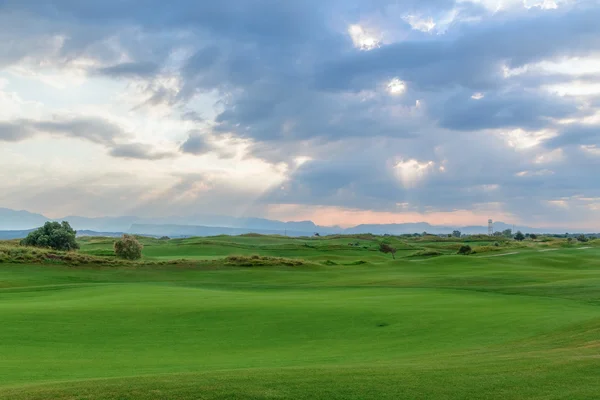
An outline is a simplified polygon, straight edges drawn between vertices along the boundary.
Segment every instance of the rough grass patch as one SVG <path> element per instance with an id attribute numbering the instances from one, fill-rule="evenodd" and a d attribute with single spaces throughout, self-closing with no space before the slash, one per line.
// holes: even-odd
<path id="1" fill-rule="evenodd" d="M 431 257 L 440 256 L 444 254 L 439 251 L 435 250 L 420 250 L 410 255 L 410 257 Z"/>
<path id="2" fill-rule="evenodd" d="M 248 256 L 236 255 L 232 255 L 225 258 L 225 264 L 227 265 L 248 267 L 263 266 L 300 266 L 305 264 L 304 260 L 298 259 L 292 259 L 280 257 L 275 257 L 255 255 Z"/>

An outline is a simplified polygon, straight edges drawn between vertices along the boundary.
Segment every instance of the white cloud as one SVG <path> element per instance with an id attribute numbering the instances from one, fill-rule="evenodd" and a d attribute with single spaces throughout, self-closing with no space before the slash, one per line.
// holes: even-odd
<path id="1" fill-rule="evenodd" d="M 581 148 L 584 151 L 592 155 L 596 156 L 600 156 L 600 149 L 598 146 L 594 145 L 582 145 Z"/>
<path id="2" fill-rule="evenodd" d="M 381 40 L 378 35 L 367 29 L 357 24 L 353 24 L 348 27 L 348 32 L 354 44 L 354 46 L 362 50 L 370 50 L 380 46 Z"/>
<path id="3" fill-rule="evenodd" d="M 545 140 L 555 137 L 558 134 L 553 130 L 528 131 L 520 128 L 509 131 L 499 132 L 500 136 L 504 138 L 509 146 L 516 148 L 518 150 L 523 150 L 533 148 L 537 146 Z"/>
<path id="4" fill-rule="evenodd" d="M 548 200 L 547 203 L 552 206 L 554 207 L 566 209 L 569 208 L 569 204 L 566 200 L 562 199 L 558 200 Z"/>
<path id="5" fill-rule="evenodd" d="M 433 161 L 427 161 L 421 162 L 415 159 L 404 160 L 402 159 L 395 164 L 394 168 L 396 175 L 405 188 L 415 187 L 429 172 L 431 172 L 435 164 Z"/>
<path id="6" fill-rule="evenodd" d="M 533 170 L 521 171 L 515 174 L 516 176 L 520 177 L 541 176 L 553 175 L 554 171 L 546 169 L 541 169 L 543 170 Z"/>
<path id="7" fill-rule="evenodd" d="M 387 90 L 389 94 L 394 95 L 399 95 L 403 94 L 406 90 L 406 83 L 397 78 L 393 78 L 387 85 Z M 415 104 L 418 106 L 418 103 Z"/>
<path id="8" fill-rule="evenodd" d="M 436 24 L 431 17 L 427 18 L 423 18 L 418 16 L 412 15 L 408 15 L 403 17 L 403 18 L 414 30 L 418 30 L 424 32 L 429 32 L 435 28 Z"/>
<path id="9" fill-rule="evenodd" d="M 564 153 L 562 149 L 559 148 L 554 150 L 540 154 L 535 157 L 534 164 L 543 164 L 556 163 L 562 161 L 564 157 Z"/>

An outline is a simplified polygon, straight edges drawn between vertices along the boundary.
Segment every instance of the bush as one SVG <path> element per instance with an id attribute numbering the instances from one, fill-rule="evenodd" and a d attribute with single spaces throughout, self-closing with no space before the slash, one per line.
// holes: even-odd
<path id="1" fill-rule="evenodd" d="M 29 233 L 27 237 L 21 241 L 21 245 L 48 248 L 61 251 L 67 251 L 79 249 L 79 245 L 76 241 L 76 231 L 72 229 L 69 223 L 65 221 L 61 223 L 55 222 L 46 222 L 43 227 Z"/>
<path id="2" fill-rule="evenodd" d="M 581 234 L 577 237 L 577 239 L 578 241 L 583 243 L 588 242 L 588 238 L 585 235 Z"/>
<path id="3" fill-rule="evenodd" d="M 124 234 L 122 238 L 115 242 L 114 247 L 115 255 L 118 257 L 130 260 L 139 260 L 142 256 L 142 252 L 143 246 L 134 236 L 130 235 Z"/>
<path id="4" fill-rule="evenodd" d="M 494 246 L 497 247 L 501 246 L 500 245 L 499 242 L 494 242 Z"/>
<path id="5" fill-rule="evenodd" d="M 468 245 L 462 245 L 459 249 L 457 253 L 457 254 L 464 255 L 468 255 L 472 253 L 473 252 L 471 247 Z"/>

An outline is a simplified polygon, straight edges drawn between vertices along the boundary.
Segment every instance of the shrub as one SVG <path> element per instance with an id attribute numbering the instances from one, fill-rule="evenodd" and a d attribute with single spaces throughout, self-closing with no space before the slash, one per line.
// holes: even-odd
<path id="1" fill-rule="evenodd" d="M 499 242 L 494 242 L 494 246 L 497 247 L 501 246 L 500 245 Z"/>
<path id="2" fill-rule="evenodd" d="M 76 231 L 72 229 L 69 223 L 65 221 L 61 223 L 55 222 L 46 222 L 43 227 L 29 233 L 27 237 L 21 241 L 21 245 L 30 246 L 55 249 L 53 250 L 67 251 L 79 249 L 79 245 L 76 241 Z"/>
<path id="3" fill-rule="evenodd" d="M 471 247 L 468 245 L 462 245 L 459 249 L 457 253 L 457 254 L 464 255 L 468 255 L 472 253 L 473 252 Z"/>
<path id="4" fill-rule="evenodd" d="M 134 236 L 130 235 L 124 234 L 122 238 L 115 242 L 114 247 L 115 255 L 118 257 L 130 260 L 139 260 L 142 256 L 142 252 L 143 246 Z"/>
<path id="5" fill-rule="evenodd" d="M 577 237 L 577 239 L 578 241 L 583 243 L 588 242 L 588 238 L 585 235 L 581 234 Z"/>

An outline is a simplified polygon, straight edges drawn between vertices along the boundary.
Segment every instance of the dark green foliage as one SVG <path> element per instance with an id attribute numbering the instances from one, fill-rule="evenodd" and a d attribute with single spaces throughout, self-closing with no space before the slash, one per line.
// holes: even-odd
<path id="1" fill-rule="evenodd" d="M 460 238 L 461 236 L 461 232 L 458 230 L 454 230 L 452 234 L 452 236 L 456 238 Z"/>
<path id="2" fill-rule="evenodd" d="M 435 250 L 420 250 L 416 252 L 412 254 L 411 253 L 411 257 L 431 257 L 443 255 L 444 254 L 439 251 Z"/>
<path id="3" fill-rule="evenodd" d="M 525 239 L 525 235 L 520 231 L 518 231 L 515 235 L 514 239 L 518 241 L 523 241 Z"/>
<path id="4" fill-rule="evenodd" d="M 388 254 L 388 253 L 392 254 L 393 259 L 395 259 L 395 254 L 397 251 L 397 249 L 393 247 L 386 243 L 382 243 L 384 242 L 380 243 L 379 251 L 384 252 L 382 253 Z"/>
<path id="5" fill-rule="evenodd" d="M 237 256 L 234 255 L 226 257 L 226 265 L 235 266 L 247 267 L 262 266 L 302 266 L 304 263 L 304 261 L 300 259 L 292 259 L 280 257 L 273 257 L 256 255 L 248 256 Z"/>
<path id="6" fill-rule="evenodd" d="M 122 238 L 115 242 L 114 247 L 115 255 L 118 257 L 129 260 L 139 260 L 142 256 L 142 252 L 143 246 L 134 236 L 125 234 Z"/>
<path id="7" fill-rule="evenodd" d="M 76 231 L 72 229 L 69 223 L 65 221 L 61 223 L 55 222 L 46 222 L 43 227 L 29 233 L 27 237 L 21 241 L 21 245 L 26 246 L 32 246 L 44 248 L 49 248 L 61 251 L 69 251 L 79 249 L 79 246 L 76 241 Z"/>
<path id="8" fill-rule="evenodd" d="M 457 253 L 457 254 L 464 255 L 468 255 L 472 253 L 472 248 L 468 245 L 462 245 L 459 249 Z"/>
<path id="9" fill-rule="evenodd" d="M 508 238 L 511 238 L 512 236 L 512 231 L 511 229 L 507 229 L 503 231 L 502 230 L 502 235 Z"/>
<path id="10" fill-rule="evenodd" d="M 535 234 L 529 234 L 529 237 L 533 240 L 535 240 L 539 237 Z"/>
<path id="11" fill-rule="evenodd" d="M 583 242 L 588 242 L 588 238 L 585 235 L 581 234 L 579 236 L 578 234 L 577 240 L 580 242 L 585 243 Z"/>
<path id="12" fill-rule="evenodd" d="M 501 246 L 500 245 L 498 242 L 494 242 L 494 246 L 497 247 Z"/>

